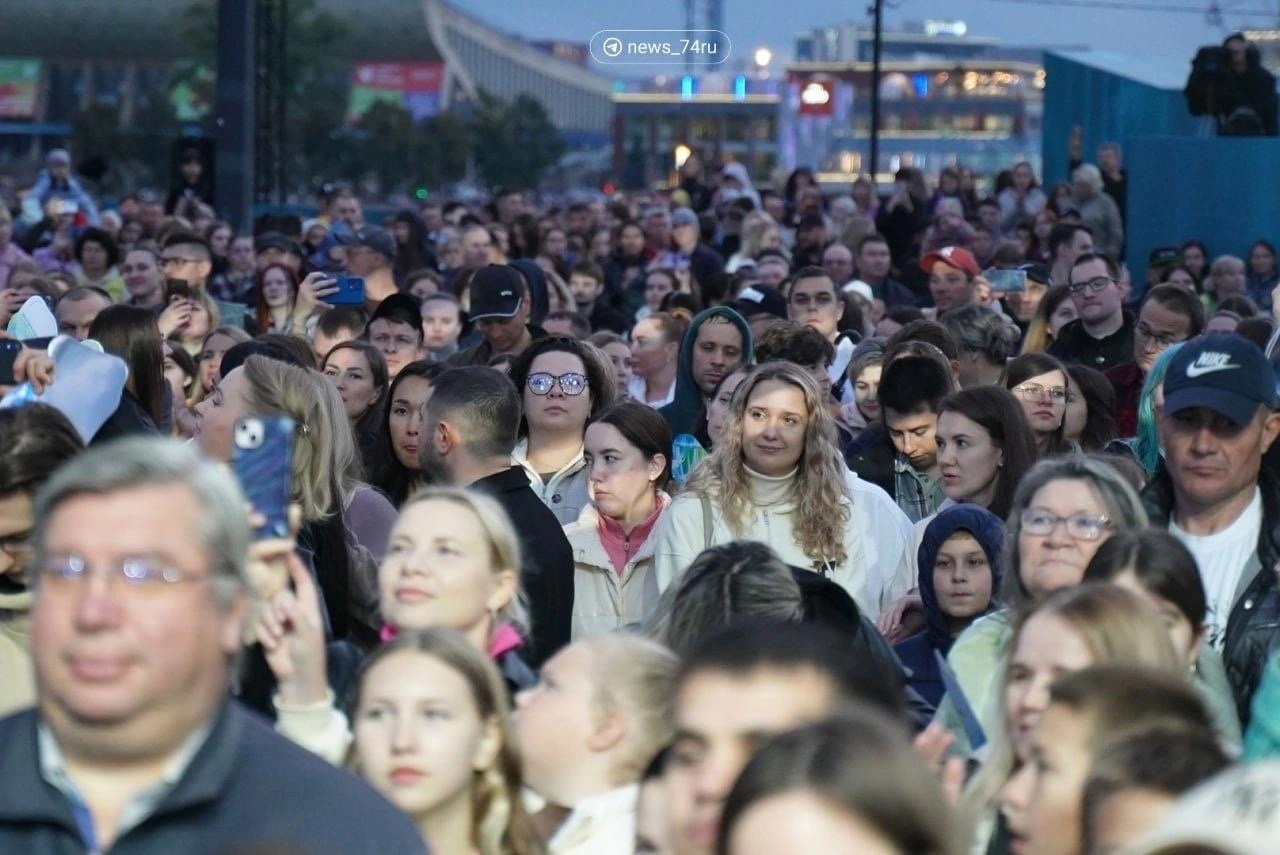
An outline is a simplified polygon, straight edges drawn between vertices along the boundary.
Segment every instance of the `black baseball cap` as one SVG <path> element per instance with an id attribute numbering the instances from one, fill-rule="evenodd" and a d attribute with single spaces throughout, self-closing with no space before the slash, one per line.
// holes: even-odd
<path id="1" fill-rule="evenodd" d="M 1220 333 L 1202 336 L 1186 343 L 1172 356 L 1164 382 L 1163 414 L 1172 415 L 1183 410 L 1204 407 L 1220 414 L 1238 425 L 1245 425 L 1252 420 L 1260 406 L 1273 410 L 1278 406 L 1275 376 L 1260 347 L 1238 335 Z"/>
<path id="2" fill-rule="evenodd" d="M 742 317 L 747 320 L 765 314 L 786 320 L 788 315 L 787 306 L 787 301 L 777 289 L 761 283 L 756 283 L 743 288 L 733 306 Z"/>
<path id="3" fill-rule="evenodd" d="M 338 233 L 338 241 L 345 246 L 361 246 L 381 254 L 390 259 L 394 259 L 397 253 L 397 249 L 394 237 L 387 230 L 374 226 L 366 225 L 354 230 Z"/>
<path id="4" fill-rule="evenodd" d="M 284 234 L 276 231 L 262 233 L 254 239 L 255 253 L 260 253 L 268 249 L 278 249 L 284 252 L 293 254 L 299 257 L 303 254 L 296 241 Z"/>
<path id="5" fill-rule="evenodd" d="M 515 269 L 506 265 L 490 264 L 476 272 L 469 286 L 470 298 L 469 318 L 474 321 L 486 318 L 512 318 L 517 314 L 521 306 L 525 290 L 522 277 Z"/>

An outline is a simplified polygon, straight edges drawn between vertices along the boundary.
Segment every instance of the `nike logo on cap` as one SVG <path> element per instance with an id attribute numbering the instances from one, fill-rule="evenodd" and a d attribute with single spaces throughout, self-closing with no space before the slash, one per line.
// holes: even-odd
<path id="1" fill-rule="evenodd" d="M 1186 377 L 1195 378 L 1207 374 L 1225 370 L 1235 369 L 1242 366 L 1230 363 L 1231 354 L 1218 352 L 1207 351 L 1200 354 L 1192 364 L 1186 368 Z"/>

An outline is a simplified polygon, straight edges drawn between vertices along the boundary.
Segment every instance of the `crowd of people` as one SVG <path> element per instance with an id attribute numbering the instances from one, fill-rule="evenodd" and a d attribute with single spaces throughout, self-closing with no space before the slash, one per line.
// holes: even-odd
<path id="1" fill-rule="evenodd" d="M 1270 853 L 1280 834 L 1280 466 L 1277 376 L 1266 352 L 1280 309 L 1275 248 L 1259 239 L 1241 259 L 1174 234 L 1136 279 L 1123 267 L 1125 182 L 1118 149 L 1107 146 L 1066 185 L 1043 189 L 1026 162 L 984 181 L 959 165 L 930 178 L 908 166 L 885 196 L 866 178 L 833 195 L 800 168 L 773 186 L 756 186 L 744 165 L 687 158 L 670 188 L 553 204 L 504 188 L 483 205 L 432 201 L 371 223 L 354 191 L 325 186 L 312 219 L 266 214 L 240 234 L 201 201 L 198 162 L 166 204 L 146 192 L 101 204 L 71 174 L 69 153 L 55 149 L 27 196 L 0 208 L 0 320 L 20 339 L 0 416 L 0 715 L 0 852 L 656 853 L 687 855 L 778 853 Z M 242 426 L 269 416 L 290 427 L 288 529 L 267 531 L 231 467 Z M 52 394 L 78 380 L 65 354 L 75 341 L 128 369 L 103 419 L 85 419 L 91 398 Z M 51 344 L 21 334 L 33 296 L 47 302 L 60 333 Z"/>

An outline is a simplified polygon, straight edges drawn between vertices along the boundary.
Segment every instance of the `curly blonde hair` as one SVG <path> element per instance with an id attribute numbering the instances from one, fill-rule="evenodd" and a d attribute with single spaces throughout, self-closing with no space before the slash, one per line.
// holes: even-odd
<path id="1" fill-rule="evenodd" d="M 728 526 L 738 536 L 751 536 L 744 528 L 750 502 L 750 480 L 743 456 L 743 434 L 745 410 L 756 388 L 766 381 L 782 382 L 798 388 L 804 396 L 807 419 L 804 450 L 799 463 L 794 491 L 793 537 L 806 556 L 813 560 L 831 565 L 842 565 L 848 558 L 843 535 L 851 517 L 851 497 L 848 491 L 843 460 L 837 444 L 835 423 L 825 407 L 819 386 L 807 373 L 793 364 L 779 361 L 754 368 L 735 390 L 723 438 L 710 456 L 699 465 L 688 482 L 687 491 L 718 502 Z"/>

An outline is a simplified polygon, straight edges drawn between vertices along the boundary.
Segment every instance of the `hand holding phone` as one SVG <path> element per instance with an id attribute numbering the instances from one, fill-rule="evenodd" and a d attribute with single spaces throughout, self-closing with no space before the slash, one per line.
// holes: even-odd
<path id="1" fill-rule="evenodd" d="M 292 472 L 295 422 L 287 416 L 248 416 L 237 421 L 233 433 L 232 468 L 255 514 L 261 518 L 261 523 L 255 527 L 255 539 L 286 538 L 290 533 L 288 509 L 292 493 Z"/>
<path id="2" fill-rule="evenodd" d="M 363 278 L 343 275 L 337 278 L 335 291 L 328 298 L 327 302 L 332 305 L 349 305 L 362 306 L 365 301 L 365 282 Z"/>

